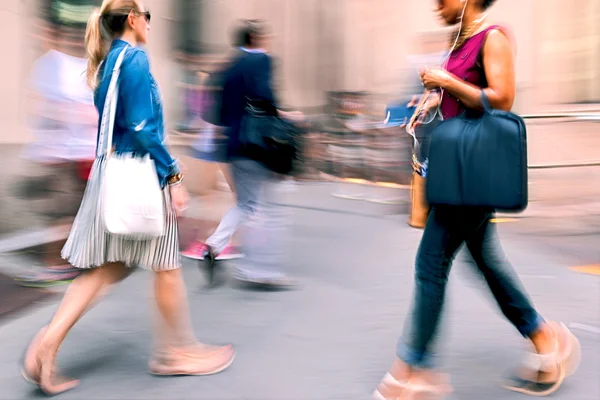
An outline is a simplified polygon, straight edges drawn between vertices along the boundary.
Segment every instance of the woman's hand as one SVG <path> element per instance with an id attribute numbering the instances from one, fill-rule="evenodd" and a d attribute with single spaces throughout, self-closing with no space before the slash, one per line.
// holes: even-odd
<path id="1" fill-rule="evenodd" d="M 420 96 L 426 96 L 427 97 L 421 108 L 419 113 L 415 120 L 413 125 L 408 128 L 413 129 L 423 124 L 426 120 L 429 121 L 433 119 L 431 115 L 432 112 L 437 112 L 437 107 L 439 106 L 441 97 L 439 92 L 430 92 L 428 95 L 424 94 Z M 409 102 L 408 107 L 417 106 L 422 101 L 420 97 L 414 98 Z"/>
<path id="2" fill-rule="evenodd" d="M 452 80 L 452 76 L 445 70 L 441 68 L 435 67 L 437 68 L 426 68 L 421 71 L 420 75 L 423 86 L 428 89 L 432 90 L 446 87 L 448 83 Z"/>
<path id="3" fill-rule="evenodd" d="M 439 92 L 434 92 L 429 94 L 423 106 L 423 110 L 421 114 L 423 116 L 439 106 L 441 97 Z"/>
<path id="4" fill-rule="evenodd" d="M 174 184 L 169 186 L 172 204 L 177 214 L 179 215 L 185 211 L 188 207 L 189 201 L 189 196 L 187 191 L 184 186 L 180 183 Z"/>

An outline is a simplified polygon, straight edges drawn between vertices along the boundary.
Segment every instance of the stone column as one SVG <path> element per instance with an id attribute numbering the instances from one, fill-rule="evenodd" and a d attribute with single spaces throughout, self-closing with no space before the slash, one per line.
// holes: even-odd
<path id="1" fill-rule="evenodd" d="M 2 94 L 0 98 L 0 143 L 25 143 L 31 140 L 31 135 L 23 127 L 24 113 L 24 85 L 33 57 L 31 50 L 33 46 L 31 42 L 33 38 L 28 27 L 34 24 L 29 16 L 35 8 L 36 4 L 30 1 L 10 0 L 2 0 L 0 7 L 0 20 L 4 21 L 0 27 L 0 38 L 3 52 L 8 58 L 0 66 L 0 87 Z"/>
<path id="2" fill-rule="evenodd" d="M 203 39 L 202 28 L 204 20 L 205 5 L 203 0 L 172 0 L 171 5 L 177 26 L 173 27 L 175 32 L 176 47 L 181 51 L 187 54 L 199 54 L 207 51 L 208 49 Z"/>
<path id="3" fill-rule="evenodd" d="M 151 28 L 149 41 L 147 46 L 150 58 L 151 70 L 159 85 L 163 101 L 166 126 L 171 127 L 174 120 L 179 101 L 177 95 L 177 88 L 175 84 L 178 77 L 176 64 L 174 59 L 174 55 L 176 51 L 175 42 L 175 26 L 176 20 L 175 15 L 176 9 L 172 0 L 167 1 L 163 0 L 144 0 L 145 7 L 152 11 L 153 17 L 151 23 Z"/>

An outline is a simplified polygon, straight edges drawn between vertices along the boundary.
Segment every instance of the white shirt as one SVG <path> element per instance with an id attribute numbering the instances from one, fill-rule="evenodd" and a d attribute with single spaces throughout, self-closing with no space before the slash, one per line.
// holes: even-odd
<path id="1" fill-rule="evenodd" d="M 54 50 L 50 50 L 35 62 L 30 78 L 29 87 L 40 101 L 38 114 L 28 116 L 28 124 L 34 135 L 34 141 L 25 151 L 25 157 L 41 162 L 51 162 L 63 160 L 94 160 L 95 154 L 98 118 L 94 107 L 92 90 L 87 86 L 85 73 L 87 66 L 87 59 L 71 56 Z"/>
<path id="2" fill-rule="evenodd" d="M 266 50 L 261 48 L 257 49 L 250 49 L 243 47 L 241 47 L 241 51 L 242 50 L 248 53 L 267 53 L 267 51 Z"/>

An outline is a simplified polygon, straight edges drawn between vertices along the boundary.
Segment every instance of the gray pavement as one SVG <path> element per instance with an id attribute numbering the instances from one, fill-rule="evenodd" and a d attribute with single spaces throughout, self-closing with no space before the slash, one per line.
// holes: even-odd
<path id="1" fill-rule="evenodd" d="M 186 263 L 184 269 L 196 332 L 203 342 L 235 343 L 239 357 L 229 371 L 213 377 L 155 378 L 145 372 L 151 342 L 149 294 L 151 274 L 138 271 L 80 321 L 67 339 L 60 356 L 60 365 L 66 373 L 83 379 L 80 388 L 59 397 L 66 399 L 137 399 L 276 400 L 367 399 L 393 360 L 396 341 L 410 305 L 414 256 L 421 232 L 408 227 L 404 215 L 389 215 L 384 206 L 331 198 L 329 185 L 310 185 L 285 200 L 294 212 L 294 222 L 290 239 L 291 259 L 290 271 L 302 281 L 300 290 L 282 293 L 244 292 L 231 285 L 212 291 L 202 290 L 202 277 L 193 263 Z M 443 341 L 440 341 L 441 365 L 451 376 L 455 391 L 451 398 L 460 400 L 519 399 L 524 396 L 504 391 L 497 385 L 502 375 L 519 361 L 526 344 L 502 317 L 481 282 L 462 258 L 458 256 L 449 287 Z M 503 246 L 540 310 L 547 318 L 561 320 L 571 325 L 581 341 L 585 352 L 581 370 L 552 398 L 566 400 L 590 400 L 600 398 L 600 282 L 598 276 L 577 274 L 566 268 L 577 262 L 561 249 L 533 240 L 517 223 L 500 225 Z M 53 300 L 0 325 L 0 399 L 33 399 L 41 396 L 20 379 L 17 361 L 30 336 L 51 317 L 57 303 Z M 17 269 L 18 256 L 3 256 Z"/>

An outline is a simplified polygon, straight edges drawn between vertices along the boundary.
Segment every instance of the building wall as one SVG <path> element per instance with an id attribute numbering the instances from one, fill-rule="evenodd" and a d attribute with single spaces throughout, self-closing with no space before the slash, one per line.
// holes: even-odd
<path id="1" fill-rule="evenodd" d="M 200 29 L 203 42 L 212 48 L 227 49 L 231 26 L 239 18 L 262 18 L 270 22 L 274 32 L 272 51 L 279 58 L 278 81 L 284 104 L 294 107 L 312 107 L 324 104 L 326 90 L 368 90 L 380 93 L 394 93 L 400 88 L 407 55 L 414 51 L 415 34 L 439 29 L 430 1 L 363 0 L 196 0 L 203 8 Z M 600 102 L 600 3 L 596 0 L 575 0 L 567 7 L 564 0 L 500 0 L 490 13 L 490 20 L 505 24 L 515 35 L 517 47 L 517 78 L 519 94 L 516 106 L 519 112 L 534 112 L 549 108 L 554 104 L 587 101 Z M 0 65 L 0 143 L 26 143 L 32 138 L 23 128 L 24 111 L 23 90 L 26 75 L 39 45 L 31 34 L 32 15 L 38 0 L 2 0 L 0 7 L 0 39 L 4 53 L 13 55 Z M 179 68 L 174 60 L 176 32 L 178 21 L 175 0 L 144 0 L 153 13 L 151 40 L 149 44 L 153 71 L 161 87 L 165 101 L 167 122 L 171 123 L 178 117 L 180 109 L 176 85 L 179 75 Z"/>
<path id="2" fill-rule="evenodd" d="M 543 3 L 536 2 L 538 12 L 545 23 L 539 24 L 538 51 L 540 78 L 538 86 L 541 98 L 551 102 L 577 102 L 581 101 L 600 102 L 600 1 L 574 0 L 567 8 L 565 3 L 558 0 L 549 0 Z"/>
<path id="3" fill-rule="evenodd" d="M 28 19 L 23 16 L 27 13 L 27 2 L 18 0 L 1 0 L 0 5 L 0 18 L 3 22 L 0 26 L 0 45 L 5 56 L 0 68 L 0 142 L 18 142 L 30 140 L 30 136 L 22 131 L 23 90 L 25 75 L 30 53 L 25 33 Z"/>

